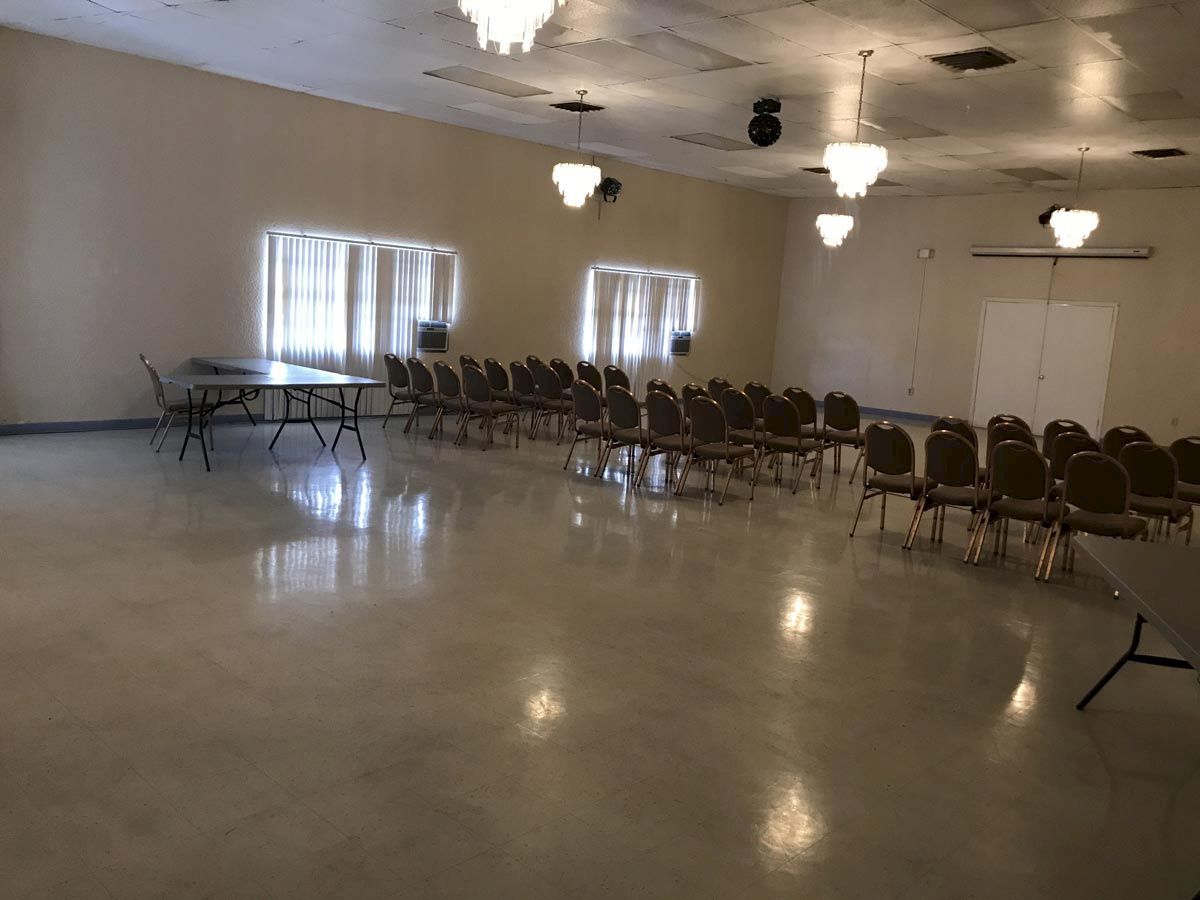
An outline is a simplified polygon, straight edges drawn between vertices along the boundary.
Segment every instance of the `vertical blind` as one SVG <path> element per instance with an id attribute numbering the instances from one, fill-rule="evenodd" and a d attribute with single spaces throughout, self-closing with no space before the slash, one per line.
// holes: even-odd
<path id="1" fill-rule="evenodd" d="M 383 356 L 390 351 L 403 358 L 413 354 L 417 319 L 451 320 L 453 310 L 456 256 L 449 252 L 269 233 L 268 238 L 267 283 L 267 352 L 272 358 L 289 363 L 386 380 Z M 381 414 L 390 402 L 385 391 L 365 391 L 362 413 Z M 268 415 L 276 414 L 268 405 Z"/>
<path id="2" fill-rule="evenodd" d="M 692 330 L 695 323 L 699 278 L 668 275 L 594 267 L 591 274 L 589 327 L 584 349 L 598 365 L 615 364 L 626 371 L 636 392 L 641 392 L 647 379 L 667 376 L 670 362 L 670 338 L 672 330 Z"/>

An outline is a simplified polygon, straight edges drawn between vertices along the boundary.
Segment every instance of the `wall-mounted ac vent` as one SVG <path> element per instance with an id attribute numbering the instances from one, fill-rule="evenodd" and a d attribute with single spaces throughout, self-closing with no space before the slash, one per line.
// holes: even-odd
<path id="1" fill-rule="evenodd" d="M 1000 67 L 1015 62 L 1014 58 L 992 47 L 982 47 L 965 51 L 935 55 L 927 57 L 933 62 L 957 72 L 966 72 L 990 69 Z"/>
<path id="2" fill-rule="evenodd" d="M 426 320 L 417 320 L 417 350 L 427 352 L 448 352 L 448 323 L 442 321 Z"/>
<path id="3" fill-rule="evenodd" d="M 574 113 L 602 111 L 605 107 L 577 100 L 551 104 L 550 107 Z"/>
<path id="4" fill-rule="evenodd" d="M 690 353 L 692 334 L 691 330 L 672 330 L 670 340 L 670 354 L 674 356 L 685 356 Z"/>
<path id="5" fill-rule="evenodd" d="M 1185 156 L 1189 154 L 1181 148 L 1155 148 L 1132 151 L 1132 155 L 1143 158 L 1150 159 L 1159 159 Z"/>

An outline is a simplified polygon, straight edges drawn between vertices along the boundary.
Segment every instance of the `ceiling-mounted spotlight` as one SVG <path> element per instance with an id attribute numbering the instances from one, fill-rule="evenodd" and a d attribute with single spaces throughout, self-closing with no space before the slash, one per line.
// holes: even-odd
<path id="1" fill-rule="evenodd" d="M 781 135 L 782 129 L 781 121 L 776 115 L 781 109 L 781 104 L 779 100 L 771 98 L 762 98 L 754 103 L 753 110 L 755 114 L 748 126 L 748 136 L 752 143 L 760 147 L 768 147 L 777 142 Z"/>
<path id="2" fill-rule="evenodd" d="M 601 182 L 598 188 L 602 201 L 608 203 L 615 203 L 621 193 L 623 186 L 622 182 L 612 177 L 605 177 Z"/>

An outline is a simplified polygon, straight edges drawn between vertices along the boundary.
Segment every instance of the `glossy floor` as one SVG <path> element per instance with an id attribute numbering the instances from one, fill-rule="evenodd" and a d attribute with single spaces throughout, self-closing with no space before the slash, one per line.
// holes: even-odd
<path id="1" fill-rule="evenodd" d="M 544 440 L 482 452 L 367 426 L 368 463 L 346 446 L 336 458 L 297 427 L 268 455 L 265 428 L 222 427 L 211 475 L 194 454 L 184 463 L 146 448 L 146 431 L 0 438 L 0 894 L 5 898 L 771 898 L 1189 898 L 1200 886 L 1200 691 L 1191 673 L 1143 668 L 1124 672 L 1085 714 L 1072 704 L 1125 647 L 1132 619 L 1086 571 L 1040 587 L 1019 540 L 1007 562 L 962 566 L 963 519 L 950 519 L 944 546 L 898 549 L 911 506 L 894 500 L 883 532 L 873 503 L 856 538 L 845 535 L 857 492 L 828 474 L 819 494 L 806 483 L 797 496 L 764 484 L 752 505 L 737 480 L 724 508 L 699 496 L 666 497 L 657 465 L 644 491 L 590 478 L 590 450 L 564 473 L 565 449 Z"/>

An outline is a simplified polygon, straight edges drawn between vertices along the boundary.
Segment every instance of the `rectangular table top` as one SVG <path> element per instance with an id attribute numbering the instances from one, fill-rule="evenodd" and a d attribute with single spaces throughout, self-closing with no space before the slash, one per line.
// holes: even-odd
<path id="1" fill-rule="evenodd" d="M 1092 558 L 1102 570 L 1105 578 L 1121 596 L 1134 603 L 1144 618 L 1154 626 L 1193 667 L 1200 669 L 1200 549 L 1178 544 L 1157 544 L 1080 535 L 1073 543 Z"/>
<path id="2" fill-rule="evenodd" d="M 384 383 L 372 379 L 336 373 L 309 367 L 293 365 L 267 359 L 220 357 L 195 357 L 191 360 L 195 365 L 212 367 L 221 370 L 222 374 L 187 373 L 162 375 L 160 380 L 191 390 L 224 390 L 273 388 L 326 388 L 353 387 L 357 388 L 382 387 Z"/>

